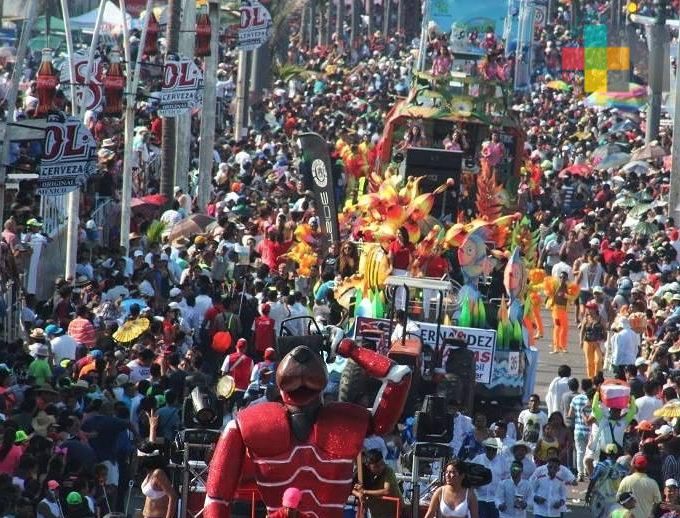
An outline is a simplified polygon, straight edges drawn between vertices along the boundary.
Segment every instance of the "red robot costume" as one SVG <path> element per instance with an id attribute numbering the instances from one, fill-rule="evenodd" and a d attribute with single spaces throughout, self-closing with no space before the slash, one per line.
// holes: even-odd
<path id="1" fill-rule="evenodd" d="M 323 403 L 321 395 L 327 381 L 327 369 L 321 357 L 305 346 L 296 347 L 279 364 L 276 375 L 283 403 L 263 403 L 244 409 L 227 426 L 219 440 L 210 465 L 204 513 L 205 518 L 231 518 L 230 504 L 239 482 L 247 458 L 254 466 L 255 478 L 263 501 L 270 511 L 278 508 L 285 490 L 289 487 L 299 488 L 303 494 L 299 510 L 317 518 L 341 518 L 346 501 L 352 489 L 355 458 L 362 449 L 364 437 L 371 434 L 383 434 L 392 431 L 401 414 L 409 391 L 411 375 L 409 367 L 396 364 L 386 357 L 367 349 L 357 347 L 353 341 L 346 339 L 339 344 L 338 353 L 355 361 L 371 376 L 383 381 L 372 410 L 350 403 Z"/>

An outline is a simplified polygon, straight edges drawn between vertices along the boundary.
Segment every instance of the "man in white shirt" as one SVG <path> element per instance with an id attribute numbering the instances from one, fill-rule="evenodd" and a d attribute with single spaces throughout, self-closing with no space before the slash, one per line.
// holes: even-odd
<path id="1" fill-rule="evenodd" d="M 478 502 L 480 516 L 492 516 L 496 514 L 496 507 L 495 500 L 497 487 L 506 476 L 505 468 L 506 466 L 503 457 L 498 454 L 500 446 L 500 441 L 495 438 L 488 438 L 482 442 L 486 452 L 473 457 L 472 462 L 483 466 L 490 470 L 492 475 L 491 482 L 475 489 Z"/>
<path id="2" fill-rule="evenodd" d="M 554 412 L 561 410 L 561 403 L 563 395 L 569 392 L 568 382 L 571 376 L 571 368 L 567 365 L 561 365 L 558 369 L 558 376 L 552 380 L 548 388 L 546 395 L 546 403 L 549 416 Z"/>
<path id="3" fill-rule="evenodd" d="M 547 414 L 539 409 L 540 401 L 540 397 L 536 394 L 532 394 L 529 398 L 528 408 L 522 411 L 518 417 L 518 433 L 520 438 L 524 441 L 530 444 L 532 448 L 536 445 L 538 439 L 542 437 L 543 429 L 548 420 Z"/>
<path id="4" fill-rule="evenodd" d="M 523 467 L 521 462 L 515 461 L 511 464 L 510 471 L 510 476 L 502 480 L 496 487 L 495 502 L 497 508 L 499 512 L 499 518 L 525 518 L 527 506 L 532 501 L 532 492 L 530 483 L 522 478 Z"/>
<path id="5" fill-rule="evenodd" d="M 571 266 L 566 261 L 567 257 L 567 253 L 560 253 L 560 261 L 553 266 L 550 275 L 558 279 L 563 272 L 566 272 L 569 281 L 573 281 L 573 270 Z"/>
<path id="6" fill-rule="evenodd" d="M 658 391 L 658 385 L 652 381 L 648 381 L 644 383 L 644 391 L 645 395 L 635 400 L 636 408 L 637 406 L 636 419 L 639 422 L 645 420 L 651 421 L 654 420 L 654 411 L 662 407 L 663 403 L 656 395 Z"/>
<path id="7" fill-rule="evenodd" d="M 536 476 L 531 482 L 531 486 L 534 497 L 534 516 L 544 518 L 557 518 L 561 516 L 564 507 L 566 503 L 566 488 L 565 483 L 556 476 L 560 466 L 558 458 L 550 458 L 547 463 L 547 473 Z"/>
<path id="8" fill-rule="evenodd" d="M 453 436 L 452 440 L 449 444 L 453 452 L 459 452 L 464 440 L 464 437 L 468 434 L 473 432 L 474 428 L 472 421 L 470 417 L 461 413 L 456 407 L 449 409 L 449 412 L 454 414 L 453 423 Z"/>
<path id="9" fill-rule="evenodd" d="M 619 319 L 620 329 L 612 338 L 612 364 L 616 369 L 620 370 L 624 369 L 626 365 L 634 365 L 636 358 L 637 358 L 640 345 L 640 337 L 636 332 L 631 329 L 630 323 L 628 317 L 622 317 Z"/>
<path id="10" fill-rule="evenodd" d="M 54 359 L 54 364 L 57 365 L 64 359 L 72 360 L 76 360 L 76 352 L 79 344 L 70 335 L 64 334 L 64 330 L 60 327 L 54 324 L 51 324 L 45 327 L 45 333 L 50 341 L 52 352 Z"/>

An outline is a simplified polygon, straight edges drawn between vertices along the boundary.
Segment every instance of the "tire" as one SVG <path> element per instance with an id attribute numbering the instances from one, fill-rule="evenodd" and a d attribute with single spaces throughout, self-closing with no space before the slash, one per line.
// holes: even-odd
<path id="1" fill-rule="evenodd" d="M 369 404 L 372 405 L 380 385 L 380 382 L 369 377 L 365 372 L 357 363 L 350 359 L 348 359 L 347 363 L 341 375 L 338 393 L 338 401 L 343 402 L 356 403 L 360 403 L 363 397 L 368 397 Z"/>

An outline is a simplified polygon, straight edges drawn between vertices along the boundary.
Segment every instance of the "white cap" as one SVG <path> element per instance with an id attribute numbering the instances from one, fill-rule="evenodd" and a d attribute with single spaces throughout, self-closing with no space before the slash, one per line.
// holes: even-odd
<path id="1" fill-rule="evenodd" d="M 676 479 L 670 478 L 665 481 L 665 487 L 679 487 L 678 481 Z"/>
<path id="2" fill-rule="evenodd" d="M 144 254 L 142 250 L 135 250 L 134 254 L 132 255 L 136 258 L 137 257 L 144 257 Z"/>
<path id="3" fill-rule="evenodd" d="M 589 242 L 590 245 L 593 246 L 599 246 L 600 244 L 600 240 L 597 238 L 592 238 Z"/>
<path id="4" fill-rule="evenodd" d="M 168 306 L 169 308 L 174 310 L 175 309 L 180 309 L 180 306 L 178 302 L 174 301 L 173 301 L 168 304 Z"/>
<path id="5" fill-rule="evenodd" d="M 655 431 L 655 434 L 661 436 L 672 435 L 673 431 L 672 427 L 666 424 L 665 424 Z"/>
<path id="6" fill-rule="evenodd" d="M 169 291 L 169 296 L 172 297 L 176 297 L 180 295 L 181 295 L 182 291 L 179 288 L 175 287 Z"/>
<path id="7" fill-rule="evenodd" d="M 649 361 L 641 357 L 638 357 L 635 361 L 635 367 L 639 367 L 643 365 L 649 365 Z"/>
<path id="8" fill-rule="evenodd" d="M 181 187 L 179 186 L 175 186 L 173 192 L 174 190 L 174 194 L 176 194 L 181 191 L 182 191 Z"/>

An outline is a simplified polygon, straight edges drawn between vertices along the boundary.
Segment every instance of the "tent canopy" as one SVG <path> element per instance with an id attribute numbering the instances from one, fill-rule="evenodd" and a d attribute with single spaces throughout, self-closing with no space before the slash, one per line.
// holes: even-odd
<path id="1" fill-rule="evenodd" d="M 59 32 L 63 34 L 65 31 L 65 26 L 63 20 L 57 17 L 51 16 L 49 20 L 50 22 L 50 32 Z M 40 16 L 36 21 L 33 30 L 37 32 L 45 33 L 47 30 L 47 21 L 46 16 Z"/>
<path id="2" fill-rule="evenodd" d="M 110 0 L 106 2 L 101 30 L 104 33 L 118 33 L 122 31 L 123 24 L 125 19 L 121 10 Z M 79 29 L 87 33 L 93 33 L 95 27 L 97 16 L 97 8 L 82 15 L 71 19 L 71 24 L 74 29 Z"/>

